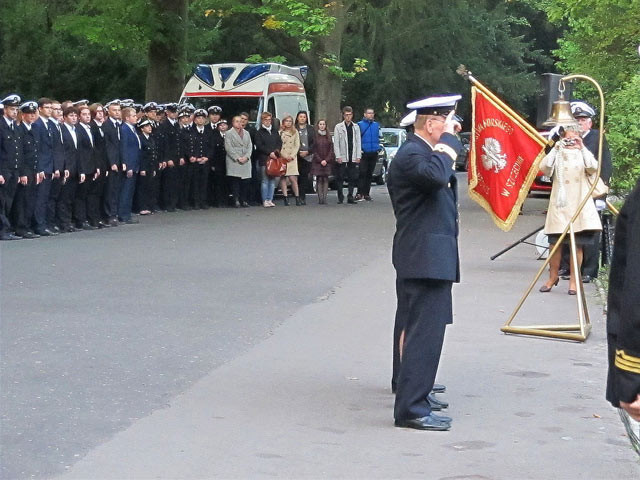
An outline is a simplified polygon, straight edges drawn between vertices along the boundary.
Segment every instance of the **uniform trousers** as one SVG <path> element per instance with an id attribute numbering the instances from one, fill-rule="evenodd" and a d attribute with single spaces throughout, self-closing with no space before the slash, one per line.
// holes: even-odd
<path id="1" fill-rule="evenodd" d="M 452 321 L 452 282 L 432 279 L 399 279 L 397 282 L 398 312 L 403 318 L 399 319 L 405 333 L 402 360 L 399 367 L 397 382 L 394 416 L 396 421 L 418 418 L 429 415 L 431 411 L 427 398 L 433 387 L 439 363 L 446 325 Z"/>
<path id="2" fill-rule="evenodd" d="M 338 198 L 339 202 L 344 200 L 343 185 L 346 178 L 348 185 L 348 195 L 352 197 L 358 178 L 358 164 L 354 162 L 343 162 L 343 163 L 335 165 L 335 179 Z"/>
<path id="3" fill-rule="evenodd" d="M 57 209 L 58 204 L 60 197 L 62 189 L 62 180 L 60 177 L 56 178 L 52 177 L 51 182 L 51 186 L 49 192 L 49 197 L 47 205 L 47 224 L 48 228 L 52 228 L 58 224 Z"/>
<path id="4" fill-rule="evenodd" d="M 90 179 L 88 179 L 89 184 L 88 188 L 86 206 L 86 213 L 88 222 L 93 226 L 97 226 L 102 219 L 100 211 L 100 201 L 102 197 L 105 183 L 104 173 L 103 172 L 94 180 L 92 175 Z"/>
<path id="5" fill-rule="evenodd" d="M 195 208 L 208 208 L 207 199 L 207 191 L 209 167 L 209 161 L 203 164 L 196 163 L 194 166 L 194 173 L 192 185 L 193 187 L 192 194 L 193 204 Z"/>
<path id="6" fill-rule="evenodd" d="M 30 230 L 31 230 L 31 221 L 35 208 L 35 204 L 37 191 L 36 178 L 36 173 L 27 175 L 27 185 L 18 184 L 16 190 L 12 208 L 12 222 L 18 235 L 21 235 Z"/>
<path id="7" fill-rule="evenodd" d="M 111 219 L 115 219 L 117 215 L 120 190 L 120 186 L 122 173 L 119 171 L 114 171 L 110 169 L 106 182 L 104 193 L 104 199 L 103 204 L 106 216 Z"/>
<path id="8" fill-rule="evenodd" d="M 131 219 L 132 215 L 132 205 L 137 179 L 137 173 L 133 173 L 131 177 L 125 175 L 122 180 L 118 208 L 118 219 L 125 222 Z"/>
<path id="9" fill-rule="evenodd" d="M 77 226 L 79 226 L 87 221 L 87 202 L 91 182 L 90 175 L 86 174 L 84 183 L 79 181 L 78 182 L 76 189 L 73 208 L 74 215 L 74 220 Z"/>
<path id="10" fill-rule="evenodd" d="M 164 208 L 167 210 L 175 210 L 178 201 L 179 183 L 178 184 L 179 176 L 178 166 L 174 165 L 173 168 L 169 166 L 163 170 L 162 180 L 163 202 Z"/>
<path id="11" fill-rule="evenodd" d="M 2 233 L 8 232 L 11 228 L 11 224 L 10 220 L 12 207 L 18 184 L 18 179 L 17 170 L 11 170 L 13 171 L 5 172 L 2 174 L 5 181 L 4 184 L 0 185 L 0 223 L 2 223 Z"/>
<path id="12" fill-rule="evenodd" d="M 36 197 L 33 220 L 33 223 L 36 233 L 44 230 L 48 228 L 47 215 L 52 179 L 52 174 L 45 174 L 45 176 L 41 183 L 36 188 Z"/>
<path id="13" fill-rule="evenodd" d="M 234 199 L 234 202 L 238 202 L 243 203 L 248 202 L 249 191 L 250 187 L 250 179 L 242 179 L 238 177 L 228 176 L 228 178 L 230 185 L 230 189 Z"/>
<path id="14" fill-rule="evenodd" d="M 186 209 L 192 206 L 192 198 L 194 187 L 196 168 L 197 162 L 191 163 L 187 159 L 185 165 L 178 167 L 181 177 L 180 183 L 181 187 L 178 207 L 182 209 Z"/>
<path id="15" fill-rule="evenodd" d="M 158 175 L 154 176 L 154 171 L 147 170 L 144 176 L 138 174 L 138 184 L 136 189 L 136 193 L 138 196 L 138 202 L 139 210 L 142 211 L 148 210 L 149 211 L 153 210 L 154 200 L 154 191 L 155 179 Z"/>
<path id="16" fill-rule="evenodd" d="M 377 162 L 378 156 L 378 152 L 363 152 L 362 155 L 359 167 L 358 190 L 358 195 L 369 196 L 370 192 L 373 173 Z"/>
<path id="17" fill-rule="evenodd" d="M 210 193 L 211 205 L 217 207 L 226 207 L 228 204 L 228 197 L 229 193 L 228 189 L 227 178 L 224 172 L 216 170 L 211 172 L 210 173 Z"/>
<path id="18" fill-rule="evenodd" d="M 78 183 L 78 179 L 74 176 L 70 176 L 63 182 L 56 206 L 56 216 L 58 225 L 62 228 L 67 228 L 72 226 L 72 213 L 76 190 Z"/>

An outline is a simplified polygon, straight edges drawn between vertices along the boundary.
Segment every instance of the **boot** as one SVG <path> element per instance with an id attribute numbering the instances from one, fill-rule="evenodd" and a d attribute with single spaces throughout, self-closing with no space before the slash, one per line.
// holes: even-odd
<path id="1" fill-rule="evenodd" d="M 295 202 L 296 202 L 296 206 L 301 206 L 302 204 L 300 197 L 296 197 Z"/>
<path id="2" fill-rule="evenodd" d="M 284 199 L 284 206 L 289 206 L 289 201 L 287 196 L 285 196 Z"/>
<path id="3" fill-rule="evenodd" d="M 301 203 L 303 206 L 306 205 L 306 194 L 304 194 L 300 196 L 300 199 Z"/>

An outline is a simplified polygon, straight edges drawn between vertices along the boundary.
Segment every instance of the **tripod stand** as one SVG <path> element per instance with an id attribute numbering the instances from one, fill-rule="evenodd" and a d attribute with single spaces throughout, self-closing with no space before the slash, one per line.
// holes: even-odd
<path id="1" fill-rule="evenodd" d="M 543 225 L 535 230 L 524 236 L 519 239 L 504 249 L 489 258 L 492 260 L 494 260 L 503 254 L 520 244 L 525 244 L 534 246 L 538 248 L 543 248 L 542 252 L 538 258 L 538 260 L 542 259 L 544 255 L 548 249 L 548 245 L 541 245 L 527 241 L 530 237 L 534 235 L 543 229 Z"/>

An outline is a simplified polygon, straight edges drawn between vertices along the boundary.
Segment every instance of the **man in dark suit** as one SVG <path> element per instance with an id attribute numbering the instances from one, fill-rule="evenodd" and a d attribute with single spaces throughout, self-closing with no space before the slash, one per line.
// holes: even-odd
<path id="1" fill-rule="evenodd" d="M 14 199 L 12 217 L 16 235 L 26 239 L 38 238 L 39 236 L 32 231 L 31 222 L 35 207 L 37 188 L 43 177 L 38 170 L 39 162 L 39 143 L 36 133 L 33 128 L 33 123 L 37 117 L 37 103 L 33 101 L 27 101 L 20 106 L 22 121 L 18 127 L 22 145 L 22 161 L 19 170 L 19 181 Z"/>
<path id="2" fill-rule="evenodd" d="M 397 379 L 396 397 L 394 413 L 396 426 L 426 430 L 449 430 L 451 418 L 434 414 L 428 397 L 433 388 L 441 352 L 446 324 L 452 323 L 452 282 L 459 282 L 457 191 L 454 163 L 461 145 L 455 134 L 461 126 L 454 118 L 455 103 L 460 99 L 459 95 L 426 98 L 407 106 L 418 111 L 414 131 L 399 150 L 390 168 L 388 186 L 396 220 L 396 230 L 393 246 L 393 262 L 397 275 L 397 296 L 396 331 L 402 331 L 403 344 L 397 347 L 403 349 Z"/>
<path id="3" fill-rule="evenodd" d="M 107 109 L 108 118 L 104 123 L 103 128 L 106 154 L 109 164 L 109 174 L 106 181 L 103 206 L 110 226 L 118 226 L 117 219 L 119 194 L 123 165 L 120 156 L 120 142 L 121 108 L 119 100 L 112 100 L 105 105 Z"/>
<path id="4" fill-rule="evenodd" d="M 48 228 L 47 219 L 47 205 L 49 201 L 53 171 L 53 146 L 54 136 L 57 132 L 54 125 L 49 122 L 52 112 L 52 100 L 45 98 L 38 99 L 38 108 L 39 116 L 32 126 L 33 131 L 39 145 L 38 166 L 38 173 L 41 177 L 40 183 L 36 186 L 36 197 L 33 220 L 34 230 L 36 234 L 43 236 L 49 236 L 58 234 Z"/>
<path id="5" fill-rule="evenodd" d="M 57 100 L 52 100 L 52 114 L 49 123 L 53 128 L 51 130 L 54 134 L 52 140 L 53 170 L 51 184 L 47 206 L 47 223 L 48 229 L 56 234 L 61 233 L 57 223 L 57 211 L 64 178 L 64 148 L 62 135 L 63 117 L 63 112 L 61 104 Z"/>
<path id="6" fill-rule="evenodd" d="M 627 199 L 620 212 L 615 225 L 615 245 L 611 266 L 609 285 L 607 331 L 609 354 L 609 369 L 606 398 L 613 406 L 623 408 L 635 420 L 640 421 L 640 250 L 638 246 L 640 242 L 640 180 Z"/>
<path id="7" fill-rule="evenodd" d="M 10 219 L 13 203 L 19 180 L 19 168 L 21 168 L 23 152 L 22 143 L 16 123 L 18 108 L 22 99 L 17 95 L 10 95 L 1 101 L 5 111 L 0 121 L 0 240 L 14 240 L 20 238 L 12 233 Z"/>
<path id="8" fill-rule="evenodd" d="M 90 123 L 90 129 L 94 144 L 94 150 L 96 162 L 96 168 L 99 173 L 93 183 L 92 190 L 93 194 L 89 196 L 87 208 L 88 208 L 88 220 L 91 225 L 101 229 L 110 227 L 108 219 L 103 221 L 104 212 L 103 208 L 104 202 L 105 188 L 110 170 L 110 164 L 107 157 L 106 150 L 106 143 L 104 137 L 104 129 L 106 114 L 106 108 L 97 102 L 89 106 L 92 119 Z"/>
<path id="9" fill-rule="evenodd" d="M 120 222 L 131 224 L 136 224 L 140 222 L 132 217 L 132 206 L 138 172 L 140 167 L 141 143 L 136 130 L 137 117 L 135 108 L 127 107 L 122 111 L 123 123 L 120 130 L 120 156 L 122 160 L 122 165 L 126 172 L 121 185 L 118 207 L 118 218 Z"/>
<path id="10" fill-rule="evenodd" d="M 79 181 L 84 181 L 78 174 L 78 139 L 76 128 L 78 117 L 78 109 L 72 106 L 68 106 L 63 113 L 64 122 L 61 127 L 62 135 L 64 158 L 64 163 L 62 179 L 62 186 L 57 206 L 57 220 L 60 230 L 67 233 L 77 231 L 72 224 L 73 220 L 73 207 L 77 186 Z"/>
<path id="11" fill-rule="evenodd" d="M 96 208 L 96 198 L 98 194 L 96 187 L 96 183 L 101 173 L 97 161 L 98 158 L 95 146 L 95 141 L 91 128 L 91 112 L 88 106 L 85 105 L 78 107 L 79 117 L 78 127 L 76 130 L 78 141 L 78 168 L 80 179 L 76 194 L 74 210 L 75 216 L 76 228 L 87 230 L 94 230 L 98 228 L 96 224 L 100 220 L 99 213 Z"/>
<path id="12" fill-rule="evenodd" d="M 193 127 L 192 117 L 193 113 L 189 107 L 183 107 L 178 115 L 178 119 L 180 126 L 180 133 L 179 137 L 180 147 L 180 155 L 178 169 L 179 197 L 178 204 L 178 208 L 187 211 L 192 209 L 191 202 L 192 182 L 195 166 L 195 157 L 190 158 L 190 154 L 193 144 Z"/>

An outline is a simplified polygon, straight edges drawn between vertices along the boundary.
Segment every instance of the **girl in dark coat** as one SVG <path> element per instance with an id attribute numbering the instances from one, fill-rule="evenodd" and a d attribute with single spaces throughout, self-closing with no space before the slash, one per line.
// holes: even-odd
<path id="1" fill-rule="evenodd" d="M 335 161 L 335 155 L 332 141 L 330 136 L 327 131 L 326 120 L 319 120 L 317 124 L 317 129 L 314 141 L 314 153 L 312 161 L 311 174 L 316 176 L 317 192 L 319 200 L 319 204 L 327 204 L 328 184 L 328 178 L 331 173 L 333 165 Z"/>

